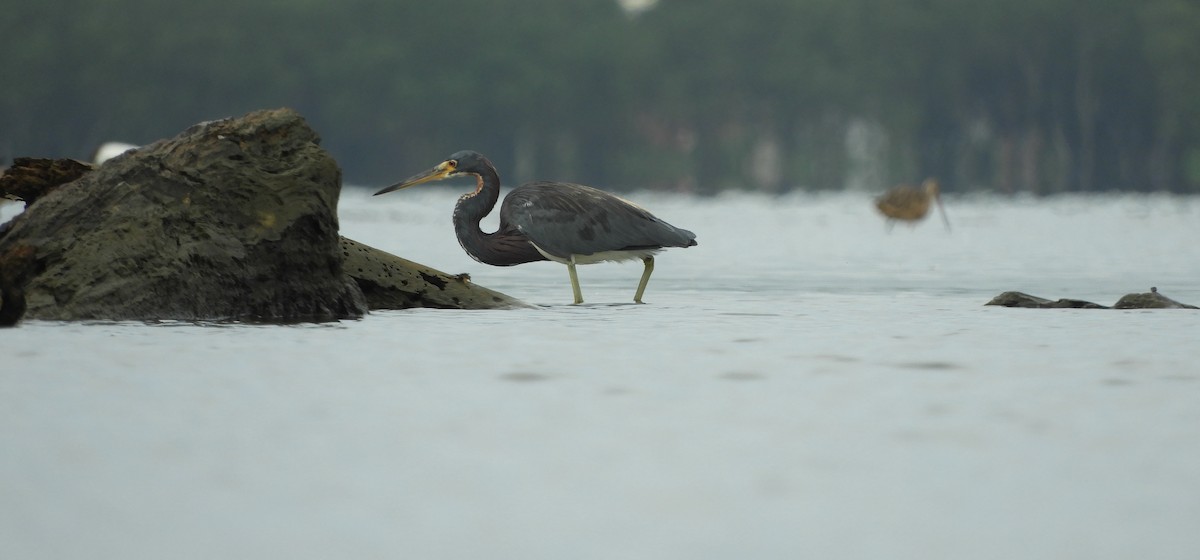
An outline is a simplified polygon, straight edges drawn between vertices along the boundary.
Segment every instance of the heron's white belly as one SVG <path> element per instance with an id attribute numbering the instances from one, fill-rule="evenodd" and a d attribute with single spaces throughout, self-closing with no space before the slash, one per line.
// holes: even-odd
<path id="1" fill-rule="evenodd" d="M 663 249 L 637 249 L 639 250 L 617 251 L 604 251 L 586 255 L 572 255 L 575 264 L 591 264 L 608 261 L 617 262 L 622 261 L 643 259 L 654 255 Z M 531 243 L 535 249 L 549 260 L 563 264 L 569 264 L 571 259 L 553 255 L 545 251 L 536 244 Z"/>

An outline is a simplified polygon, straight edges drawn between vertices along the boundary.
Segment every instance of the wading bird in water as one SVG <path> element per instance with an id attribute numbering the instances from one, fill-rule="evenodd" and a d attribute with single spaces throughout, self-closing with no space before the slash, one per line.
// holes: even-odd
<path id="1" fill-rule="evenodd" d="M 423 183 L 472 174 L 477 180 L 476 190 L 459 197 L 453 213 L 453 222 L 459 243 L 470 256 L 482 263 L 498 266 L 508 266 L 537 261 L 550 260 L 567 265 L 575 304 L 584 303 L 576 271 L 576 264 L 642 259 L 644 270 L 634 296 L 634 302 L 640 303 L 654 265 L 654 255 L 667 247 L 689 247 L 697 244 L 694 233 L 670 225 L 639 206 L 609 193 L 579 184 L 542 181 L 527 183 L 512 190 L 501 204 L 498 230 L 487 234 L 480 229 L 480 221 L 493 210 L 499 197 L 500 179 L 495 167 L 481 154 L 471 151 L 459 151 L 431 169 L 374 193 L 380 195 Z"/>
<path id="2" fill-rule="evenodd" d="M 902 185 L 892 188 L 876 199 L 875 204 L 879 211 L 886 216 L 889 230 L 897 219 L 914 223 L 925 218 L 928 212 L 931 201 L 938 205 L 946 229 L 950 231 L 950 225 L 940 198 L 940 190 L 938 182 L 931 178 L 925 180 L 921 187 Z"/>

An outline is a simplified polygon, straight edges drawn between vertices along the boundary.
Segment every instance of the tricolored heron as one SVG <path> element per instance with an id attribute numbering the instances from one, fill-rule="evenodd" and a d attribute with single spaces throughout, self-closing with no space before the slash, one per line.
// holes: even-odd
<path id="1" fill-rule="evenodd" d="M 493 210 L 499 197 L 500 179 L 496 169 L 486 157 L 474 151 L 460 151 L 428 170 L 374 193 L 380 195 L 427 182 L 473 174 L 478 182 L 475 190 L 460 197 L 452 214 L 457 239 L 464 250 L 478 262 L 498 266 L 510 266 L 535 261 L 550 260 L 567 265 L 575 304 L 584 303 L 576 271 L 576 264 L 642 259 L 644 270 L 634 296 L 635 303 L 640 303 L 654 265 L 654 255 L 667 247 L 689 247 L 697 244 L 694 233 L 672 226 L 639 206 L 614 195 L 591 187 L 569 183 L 540 181 L 528 183 L 514 189 L 506 196 L 501 206 L 497 231 L 487 234 L 480 229 L 480 221 Z"/>
<path id="2" fill-rule="evenodd" d="M 888 218 L 889 230 L 895 220 L 914 222 L 924 219 L 928 212 L 931 201 L 936 202 L 947 230 L 950 230 L 950 225 L 940 198 L 940 188 L 936 179 L 929 178 L 924 181 L 921 187 L 906 185 L 896 186 L 877 198 L 875 203 L 880 212 Z"/>

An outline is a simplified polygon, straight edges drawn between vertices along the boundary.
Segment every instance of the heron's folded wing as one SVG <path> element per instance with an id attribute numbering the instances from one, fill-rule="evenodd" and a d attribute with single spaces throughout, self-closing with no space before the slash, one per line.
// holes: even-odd
<path id="1" fill-rule="evenodd" d="M 693 232 L 677 228 L 659 219 L 643 208 L 616 196 L 593 188 L 569 183 L 535 182 L 517 188 L 505 198 L 501 211 L 502 221 L 519 230 L 541 249 L 557 257 L 567 258 L 571 255 L 587 255 L 608 251 L 686 247 L 695 244 Z"/>

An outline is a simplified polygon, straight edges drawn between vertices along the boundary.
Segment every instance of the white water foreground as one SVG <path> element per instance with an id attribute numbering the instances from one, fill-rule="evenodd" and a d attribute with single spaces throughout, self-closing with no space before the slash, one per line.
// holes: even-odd
<path id="1" fill-rule="evenodd" d="M 1188 559 L 1200 557 L 1200 310 L 1026 310 L 982 306 L 1003 290 L 1113 304 L 1122 294 L 1157 289 L 1176 300 L 1200 305 L 1200 199 L 1162 195 L 1036 198 L 947 198 L 951 233 L 936 219 L 887 233 L 865 195 L 687 197 L 631 195 L 662 218 L 698 233 L 699 247 L 662 253 L 642 306 L 629 304 L 641 265 L 604 264 L 579 268 L 586 306 L 571 306 L 565 267 L 547 262 L 500 269 L 474 263 L 457 247 L 449 221 L 453 187 L 430 187 L 376 198 L 347 189 L 339 211 L 345 235 L 545 307 L 510 311 L 395 311 L 335 324 L 288 326 L 28 322 L 0 333 L 0 558 L 286 558 L 591 559 L 858 558 Z"/>

